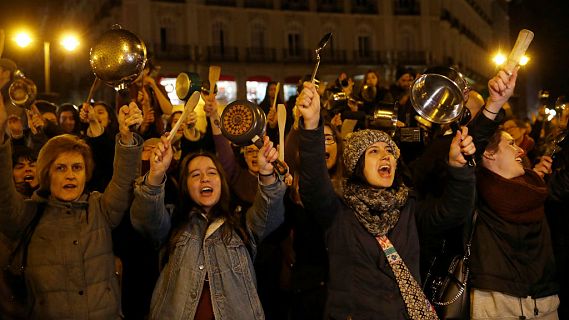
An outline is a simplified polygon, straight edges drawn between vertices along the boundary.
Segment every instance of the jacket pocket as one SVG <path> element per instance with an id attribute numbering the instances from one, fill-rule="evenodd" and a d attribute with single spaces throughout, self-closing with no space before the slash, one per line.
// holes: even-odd
<path id="1" fill-rule="evenodd" d="M 238 236 L 234 235 L 230 242 L 226 245 L 228 252 L 231 269 L 237 272 L 242 273 L 244 268 L 247 264 L 249 254 L 245 245 Z"/>
<path id="2" fill-rule="evenodd" d="M 174 240 L 171 249 L 170 260 L 173 265 L 171 265 L 177 269 L 180 265 L 182 261 L 189 243 L 190 239 L 190 234 L 184 231 L 178 238 Z"/>

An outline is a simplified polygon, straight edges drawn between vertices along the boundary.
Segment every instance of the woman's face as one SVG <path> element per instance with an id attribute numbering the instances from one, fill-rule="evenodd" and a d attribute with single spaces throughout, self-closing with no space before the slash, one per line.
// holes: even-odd
<path id="1" fill-rule="evenodd" d="M 75 127 L 75 119 L 72 111 L 64 111 L 60 113 L 59 120 L 60 127 L 62 128 L 65 133 L 72 133 Z"/>
<path id="2" fill-rule="evenodd" d="M 376 142 L 366 149 L 365 153 L 364 172 L 364 176 L 369 184 L 374 187 L 383 188 L 387 188 L 392 186 L 395 177 L 396 165 L 397 165 L 394 153 L 395 152 L 386 142 Z"/>
<path id="3" fill-rule="evenodd" d="M 171 115 L 171 126 L 173 127 L 181 117 L 182 116 L 182 112 L 177 112 Z M 186 127 L 186 123 L 182 122 L 179 127 L 175 135 L 178 138 L 182 136 L 184 131 Z"/>
<path id="4" fill-rule="evenodd" d="M 275 84 L 271 84 L 270 86 L 269 84 L 268 92 L 271 103 L 274 99 L 276 92 L 276 86 Z"/>
<path id="5" fill-rule="evenodd" d="M 69 151 L 60 154 L 51 165 L 49 169 L 50 187 L 51 194 L 57 199 L 64 201 L 73 201 L 79 198 L 83 193 L 86 181 L 86 165 L 83 157 L 79 152 Z"/>
<path id="6" fill-rule="evenodd" d="M 333 131 L 328 126 L 324 126 L 325 143 L 325 147 L 326 165 L 328 170 L 331 170 L 336 164 L 338 148 Z"/>
<path id="7" fill-rule="evenodd" d="M 516 145 L 513 137 L 509 134 L 505 132 L 502 132 L 498 148 L 495 152 L 485 152 L 485 158 L 490 160 L 484 162 L 486 167 L 495 173 L 507 179 L 509 179 L 521 176 L 525 173 L 522 161 L 522 157 L 524 153 L 523 149 L 522 149 Z"/>
<path id="8" fill-rule="evenodd" d="M 36 161 L 31 161 L 28 159 L 23 158 L 19 158 L 13 169 L 13 179 L 16 184 L 25 182 L 29 183 L 32 188 L 35 188 L 38 184 L 36 173 Z"/>
<path id="9" fill-rule="evenodd" d="M 255 145 L 250 145 L 243 148 L 244 156 L 247 165 L 250 172 L 254 174 L 257 174 L 259 170 L 257 159 L 259 150 L 258 149 Z"/>
<path id="10" fill-rule="evenodd" d="M 187 186 L 190 198 L 198 205 L 207 212 L 219 202 L 221 194 L 221 178 L 217 169 L 213 161 L 209 157 L 199 156 L 190 161 L 188 171 Z"/>
<path id="11" fill-rule="evenodd" d="M 367 73 L 366 78 L 365 84 L 372 86 L 376 86 L 378 83 L 378 78 L 375 73 L 371 72 L 369 73 Z"/>
<path id="12" fill-rule="evenodd" d="M 95 105 L 94 108 L 94 112 L 95 110 L 96 117 L 100 124 L 105 128 L 108 126 L 109 122 L 109 116 L 107 110 L 104 106 L 100 105 Z"/>

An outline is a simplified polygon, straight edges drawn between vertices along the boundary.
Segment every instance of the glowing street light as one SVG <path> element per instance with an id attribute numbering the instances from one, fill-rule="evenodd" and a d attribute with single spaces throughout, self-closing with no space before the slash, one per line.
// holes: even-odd
<path id="1" fill-rule="evenodd" d="M 23 48 L 27 47 L 32 41 L 31 36 L 26 32 L 20 32 L 14 37 L 14 41 L 18 44 L 17 45 Z"/>
<path id="2" fill-rule="evenodd" d="M 68 51 L 73 51 L 78 47 L 80 43 L 78 39 L 75 35 L 68 34 L 63 37 L 62 38 L 60 42 L 61 45 Z"/>
<path id="3" fill-rule="evenodd" d="M 50 47 L 51 45 L 49 41 L 44 41 L 44 72 L 45 92 L 48 93 L 51 91 L 50 80 Z M 80 43 L 77 37 L 71 34 L 68 34 L 61 38 L 60 44 L 68 51 L 73 51 L 78 48 Z M 31 44 L 33 40 L 29 33 L 25 32 L 19 32 L 14 38 L 14 40 L 18 46 L 24 48 Z"/>
<path id="4" fill-rule="evenodd" d="M 504 54 L 499 52 L 500 53 L 495 54 L 492 60 L 497 67 L 501 66 L 506 63 L 507 59 L 507 58 Z M 530 58 L 525 55 L 520 58 L 519 65 L 522 66 L 526 65 L 529 62 Z"/>
<path id="5" fill-rule="evenodd" d="M 497 53 L 492 59 L 494 63 L 498 66 L 499 66 L 503 65 L 506 61 L 507 57 L 503 54 L 501 53 Z"/>

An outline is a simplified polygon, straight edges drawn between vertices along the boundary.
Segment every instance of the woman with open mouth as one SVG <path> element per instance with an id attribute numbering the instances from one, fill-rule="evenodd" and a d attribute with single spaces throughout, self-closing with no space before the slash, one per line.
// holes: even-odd
<path id="1" fill-rule="evenodd" d="M 258 241 L 278 227 L 284 219 L 283 197 L 287 186 L 274 175 L 272 163 L 279 155 L 266 136 L 262 148 L 257 151 L 258 181 L 258 192 L 251 208 L 243 215 L 229 211 L 230 194 L 225 172 L 216 157 L 209 153 L 194 153 L 185 157 L 181 165 L 179 204 L 171 218 L 164 204 L 164 186 L 165 174 L 173 156 L 172 147 L 163 136 L 151 158 L 150 171 L 135 184 L 135 197 L 131 210 L 131 219 L 135 229 L 152 239 L 158 245 L 165 245 L 168 259 L 155 287 L 151 303 L 150 319 L 265 319 L 256 289 L 254 268 L 252 262 Z"/>
<path id="2" fill-rule="evenodd" d="M 352 133 L 344 143 L 343 157 L 345 173 L 342 196 L 336 195 L 326 165 L 324 128 L 320 119 L 320 98 L 313 84 L 306 82 L 296 102 L 302 116 L 300 124 L 300 195 L 306 211 L 311 212 L 326 231 L 326 241 L 329 259 L 328 295 L 325 310 L 325 319 L 437 319 L 437 315 L 421 290 L 419 272 L 419 231 L 427 231 L 445 224 L 460 224 L 468 212 L 474 209 L 475 181 L 473 168 L 468 167 L 463 154 L 473 154 L 476 150 L 466 128 L 456 134 L 448 154 L 448 170 L 450 178 L 444 196 L 439 199 L 420 199 L 403 182 L 397 169 L 400 150 L 387 133 L 375 130 L 363 130 Z"/>
<path id="3" fill-rule="evenodd" d="M 499 130 L 491 137 L 482 157 L 481 166 L 476 174 L 478 194 L 477 211 L 478 212 L 472 244 L 471 265 L 471 319 L 559 319 L 557 311 L 559 305 L 558 284 L 555 274 L 555 263 L 550 231 L 546 217 L 544 204 L 548 201 L 557 201 L 561 202 L 569 197 L 569 175 L 566 169 L 552 172 L 552 159 L 545 155 L 533 169 L 525 169 L 522 160 L 524 153 L 523 149 L 516 145 L 513 137 L 507 131 Z M 547 183 L 543 180 L 544 175 L 549 175 Z"/>
<path id="4" fill-rule="evenodd" d="M 22 248 L 23 253 L 17 256 L 23 258 L 7 261 L 11 265 L 24 268 L 25 288 L 17 287 L 12 289 L 25 289 L 28 297 L 20 297 L 27 305 L 23 319 L 122 319 L 119 284 L 115 272 L 115 261 L 112 247 L 111 230 L 119 224 L 130 203 L 133 182 L 139 173 L 142 138 L 129 131 L 129 126 L 143 121 L 140 111 L 133 102 L 130 106 L 122 106 L 119 112 L 120 133 L 116 136 L 115 169 L 109 185 L 103 193 L 86 191 L 85 187 L 92 175 L 94 164 L 91 150 L 85 142 L 77 136 L 66 134 L 54 137 L 43 146 L 38 156 L 36 167 L 39 186 L 30 199 L 25 200 L 17 191 L 12 178 L 11 143 L 4 135 L 0 136 L 0 174 L 5 177 L 0 182 L 0 231 L 12 241 L 12 248 Z M 4 105 L 0 101 L 0 129 L 3 133 L 6 117 Z M 27 241 L 25 235 L 32 233 Z"/>
<path id="5" fill-rule="evenodd" d="M 30 148 L 23 146 L 13 146 L 14 150 L 12 156 L 12 175 L 17 191 L 25 197 L 31 197 L 32 193 L 39 187 L 39 184 L 36 173 L 36 157 Z"/>

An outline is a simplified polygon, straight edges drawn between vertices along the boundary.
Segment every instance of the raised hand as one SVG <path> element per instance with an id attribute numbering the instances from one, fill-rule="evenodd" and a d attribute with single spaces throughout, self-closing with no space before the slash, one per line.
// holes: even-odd
<path id="1" fill-rule="evenodd" d="M 544 178 L 546 174 L 551 174 L 552 172 L 552 165 L 553 159 L 549 156 L 542 156 L 540 159 L 539 163 L 538 163 L 534 166 L 533 171 L 537 173 L 541 178 Z"/>
<path id="2" fill-rule="evenodd" d="M 491 113 L 496 114 L 512 95 L 514 91 L 515 86 L 518 73 L 519 67 L 516 67 L 511 75 L 510 75 L 503 70 L 500 70 L 493 78 L 489 80 L 488 84 L 488 88 L 490 96 L 488 100 L 487 104 L 485 108 Z"/>
<path id="3" fill-rule="evenodd" d="M 465 159 L 464 155 L 473 155 L 476 150 L 472 137 L 468 135 L 468 127 L 463 126 L 456 134 L 451 143 L 449 153 L 449 165 L 455 167 L 463 167 L 467 164 L 467 160 Z"/>
<path id="4" fill-rule="evenodd" d="M 300 113 L 304 120 L 305 129 L 313 129 L 317 128 L 319 122 L 320 116 L 320 97 L 314 84 L 310 82 L 304 82 L 303 89 L 299 95 L 296 101 L 296 105 Z"/>
<path id="5" fill-rule="evenodd" d="M 257 161 L 259 169 L 259 175 L 262 176 L 270 175 L 274 170 L 272 163 L 278 159 L 278 151 L 273 147 L 273 143 L 270 140 L 266 135 L 263 139 L 263 146 L 259 149 L 258 154 Z"/>
<path id="6" fill-rule="evenodd" d="M 143 121 L 142 113 L 135 102 L 131 102 L 128 106 L 124 105 L 120 108 L 118 116 L 119 128 L 120 133 L 121 137 L 121 143 L 129 145 L 134 144 L 134 140 L 133 133 L 131 132 L 129 127 L 133 125 L 138 127 Z"/>
<path id="7" fill-rule="evenodd" d="M 28 125 L 30 129 L 31 133 L 35 135 L 38 134 L 41 129 L 45 125 L 45 121 L 41 115 L 41 114 L 35 105 L 34 103 L 31 107 L 31 111 L 26 109 L 26 114 L 28 121 Z"/>
<path id="8" fill-rule="evenodd" d="M 167 133 L 161 137 L 161 140 L 153 150 L 153 154 L 150 158 L 150 169 L 147 178 L 147 182 L 151 185 L 157 186 L 160 185 L 164 177 L 173 157 L 173 151 L 170 143 L 167 138 L 169 133 Z"/>

